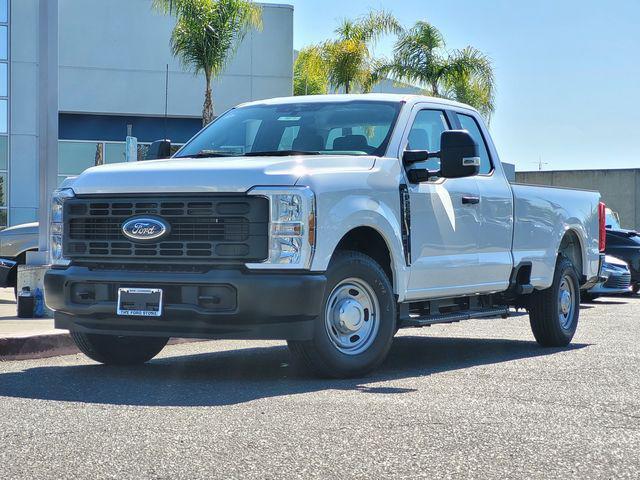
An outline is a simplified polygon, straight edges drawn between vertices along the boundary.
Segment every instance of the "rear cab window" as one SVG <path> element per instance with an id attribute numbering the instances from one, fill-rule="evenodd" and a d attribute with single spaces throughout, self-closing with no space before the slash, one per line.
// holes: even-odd
<path id="1" fill-rule="evenodd" d="M 456 113 L 458 119 L 461 125 L 461 128 L 467 130 L 479 146 L 479 155 L 481 160 L 479 174 L 484 175 L 490 174 L 493 169 L 492 163 L 487 148 L 486 143 L 476 119 L 469 115 L 458 113 Z"/>

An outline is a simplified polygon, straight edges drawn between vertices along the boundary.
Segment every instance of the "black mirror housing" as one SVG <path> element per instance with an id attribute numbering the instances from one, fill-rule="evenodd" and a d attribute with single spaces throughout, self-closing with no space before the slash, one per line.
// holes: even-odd
<path id="1" fill-rule="evenodd" d="M 428 160 L 431 157 L 428 151 L 424 150 L 405 150 L 403 154 L 403 161 L 404 165 L 410 165 Z"/>
<path id="2" fill-rule="evenodd" d="M 169 158 L 171 155 L 171 140 L 165 139 L 154 141 L 150 146 L 145 156 L 145 160 L 162 159 Z"/>
<path id="3" fill-rule="evenodd" d="M 448 130 L 441 133 L 441 150 L 440 155 L 441 167 L 440 176 L 446 178 L 459 178 L 473 176 L 479 174 L 480 164 L 479 149 L 477 144 L 467 130 Z"/>

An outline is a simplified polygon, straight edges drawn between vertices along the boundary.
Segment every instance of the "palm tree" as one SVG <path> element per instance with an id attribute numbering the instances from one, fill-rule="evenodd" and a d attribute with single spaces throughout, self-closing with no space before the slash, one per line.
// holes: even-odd
<path id="1" fill-rule="evenodd" d="M 251 0 L 154 0 L 154 7 L 167 13 L 176 15 L 177 21 L 171 36 L 171 48 L 173 55 L 179 58 L 184 66 L 192 70 L 195 74 L 204 73 L 206 85 L 202 116 L 204 125 L 209 124 L 214 117 L 214 107 L 212 97 L 212 80 L 219 76 L 234 53 L 240 42 L 251 28 L 262 28 L 261 8 Z"/>
<path id="2" fill-rule="evenodd" d="M 336 90 L 343 89 L 345 93 L 350 93 L 355 86 L 362 92 L 369 92 L 377 81 L 377 60 L 372 56 L 371 48 L 382 35 L 390 33 L 398 33 L 402 30 L 398 22 L 390 13 L 383 11 L 372 11 L 366 15 L 355 20 L 345 19 L 335 31 L 337 38 L 309 47 L 306 63 L 308 69 L 304 75 L 310 76 L 309 70 L 315 72 L 322 71 L 327 84 Z"/>
<path id="3" fill-rule="evenodd" d="M 470 46 L 460 50 L 446 51 L 444 39 L 440 31 L 427 22 L 419 21 L 410 29 L 401 33 L 394 47 L 394 57 L 392 61 L 381 66 L 378 70 L 378 75 L 389 75 L 397 80 L 419 85 L 430 95 L 452 99 L 469 104 L 476 108 L 488 119 L 495 109 L 494 103 L 495 83 L 491 61 L 485 54 Z"/>

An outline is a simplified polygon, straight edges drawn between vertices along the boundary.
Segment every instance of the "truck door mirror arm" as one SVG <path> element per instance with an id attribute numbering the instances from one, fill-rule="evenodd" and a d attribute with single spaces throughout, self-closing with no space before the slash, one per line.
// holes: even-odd
<path id="1" fill-rule="evenodd" d="M 413 164 L 425 161 L 431 158 L 440 158 L 440 170 L 436 171 L 425 169 L 408 169 L 407 173 L 409 181 L 413 183 L 419 183 L 427 181 L 430 177 L 453 178 L 460 178 L 478 175 L 480 167 L 480 158 L 478 145 L 467 130 L 448 130 L 441 133 L 441 150 L 437 152 L 431 152 L 424 150 L 406 150 L 403 154 L 403 164 L 410 168 Z"/>
<path id="2" fill-rule="evenodd" d="M 424 150 L 405 150 L 403 154 L 403 163 L 407 169 L 407 174 L 408 180 L 412 183 L 420 183 L 428 181 L 432 176 L 439 176 L 439 170 L 432 170 L 421 168 L 410 168 L 413 164 L 425 161 L 431 158 L 437 158 L 440 156 L 440 152 L 431 152 Z"/>

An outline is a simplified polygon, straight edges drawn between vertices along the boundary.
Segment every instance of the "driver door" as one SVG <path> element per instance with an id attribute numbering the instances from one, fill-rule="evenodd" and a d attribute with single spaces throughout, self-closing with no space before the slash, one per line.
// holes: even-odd
<path id="1" fill-rule="evenodd" d="M 413 300 L 452 296 L 474 293 L 481 278 L 478 250 L 478 238 L 480 227 L 478 205 L 479 187 L 474 176 L 465 178 L 445 179 L 440 178 L 417 184 L 407 183 L 410 201 L 410 226 L 411 259 L 408 300 Z M 440 136 L 442 132 L 451 128 L 446 111 L 416 106 L 410 128 L 403 141 L 404 149 L 440 151 Z M 409 167 L 439 170 L 439 159 L 435 158 Z"/>

